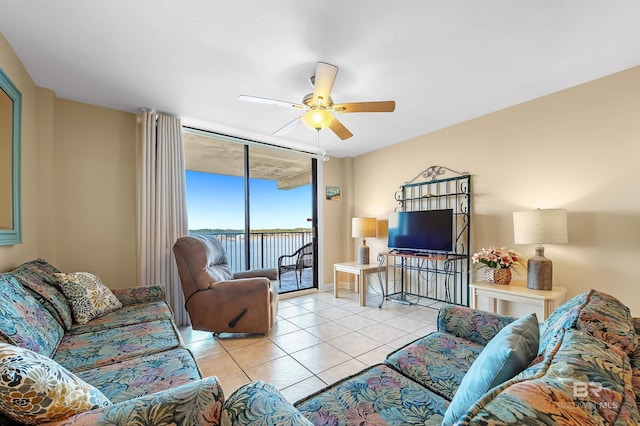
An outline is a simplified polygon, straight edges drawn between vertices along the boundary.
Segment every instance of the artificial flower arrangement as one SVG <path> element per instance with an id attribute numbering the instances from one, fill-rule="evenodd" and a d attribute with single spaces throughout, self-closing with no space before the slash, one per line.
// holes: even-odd
<path id="1" fill-rule="evenodd" d="M 483 248 L 482 247 L 481 252 L 473 254 L 472 263 L 480 268 L 485 267 L 497 269 L 502 268 L 512 268 L 514 269 L 519 266 L 523 266 L 524 259 L 517 251 L 503 247 L 501 248 L 491 247 L 487 249 Z"/>

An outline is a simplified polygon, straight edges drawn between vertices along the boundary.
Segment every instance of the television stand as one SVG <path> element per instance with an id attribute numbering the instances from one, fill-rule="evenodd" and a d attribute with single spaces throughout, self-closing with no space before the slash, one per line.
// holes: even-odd
<path id="1" fill-rule="evenodd" d="M 441 250 L 440 246 L 430 251 L 407 251 L 401 242 L 394 242 L 391 247 L 396 249 L 378 254 L 379 268 L 378 272 L 383 298 L 379 306 L 382 307 L 385 300 L 422 305 L 437 309 L 444 303 L 469 306 L 471 259 L 469 255 L 471 226 L 471 176 L 465 172 L 461 173 L 438 165 L 429 167 L 409 181 L 402 184 L 394 197 L 398 203 L 397 212 L 409 212 L 451 209 L 452 213 L 452 250 Z"/>
<path id="2" fill-rule="evenodd" d="M 383 297 L 379 307 L 383 306 L 385 300 L 403 304 L 417 304 L 440 308 L 437 302 L 456 303 L 456 299 L 460 296 L 454 285 L 458 280 L 459 271 L 463 270 L 468 256 L 451 253 L 419 253 L 394 250 L 378 254 L 380 280 Z"/>

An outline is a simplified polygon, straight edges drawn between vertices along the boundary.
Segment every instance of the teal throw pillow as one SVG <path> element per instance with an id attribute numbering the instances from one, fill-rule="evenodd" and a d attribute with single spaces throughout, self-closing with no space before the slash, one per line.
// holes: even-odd
<path id="1" fill-rule="evenodd" d="M 536 314 L 532 313 L 514 321 L 505 327 L 492 339 L 488 343 L 463 378 L 444 416 L 443 425 L 452 425 L 476 403 L 486 392 L 512 378 L 528 366 L 537 354 L 539 342 L 539 326 Z"/>

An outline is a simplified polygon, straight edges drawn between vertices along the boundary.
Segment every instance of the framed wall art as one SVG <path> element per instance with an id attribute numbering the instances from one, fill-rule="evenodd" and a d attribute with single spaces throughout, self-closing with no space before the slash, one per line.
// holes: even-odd
<path id="1" fill-rule="evenodd" d="M 336 186 L 326 186 L 326 200 L 332 201 L 336 201 L 340 200 L 341 194 L 340 187 Z"/>

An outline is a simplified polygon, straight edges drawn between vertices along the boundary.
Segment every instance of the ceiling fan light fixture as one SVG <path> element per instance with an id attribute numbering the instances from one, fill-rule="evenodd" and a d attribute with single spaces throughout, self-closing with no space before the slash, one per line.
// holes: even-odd
<path id="1" fill-rule="evenodd" d="M 313 109 L 308 111 L 302 115 L 301 120 L 309 129 L 316 130 L 320 130 L 328 128 L 334 120 L 334 116 L 329 110 L 323 109 Z"/>
<path id="2" fill-rule="evenodd" d="M 245 95 L 240 96 L 238 100 L 276 105 L 284 107 L 300 109 L 305 111 L 301 117 L 295 119 L 275 132 L 274 136 L 281 136 L 289 132 L 301 122 L 310 129 L 319 131 L 328 128 L 343 141 L 354 136 L 333 114 L 376 112 L 393 112 L 395 108 L 395 101 L 352 102 L 335 105 L 330 95 L 339 67 L 323 62 L 317 62 L 316 72 L 310 79 L 314 91 L 305 95 L 301 103 L 291 102 Z"/>

